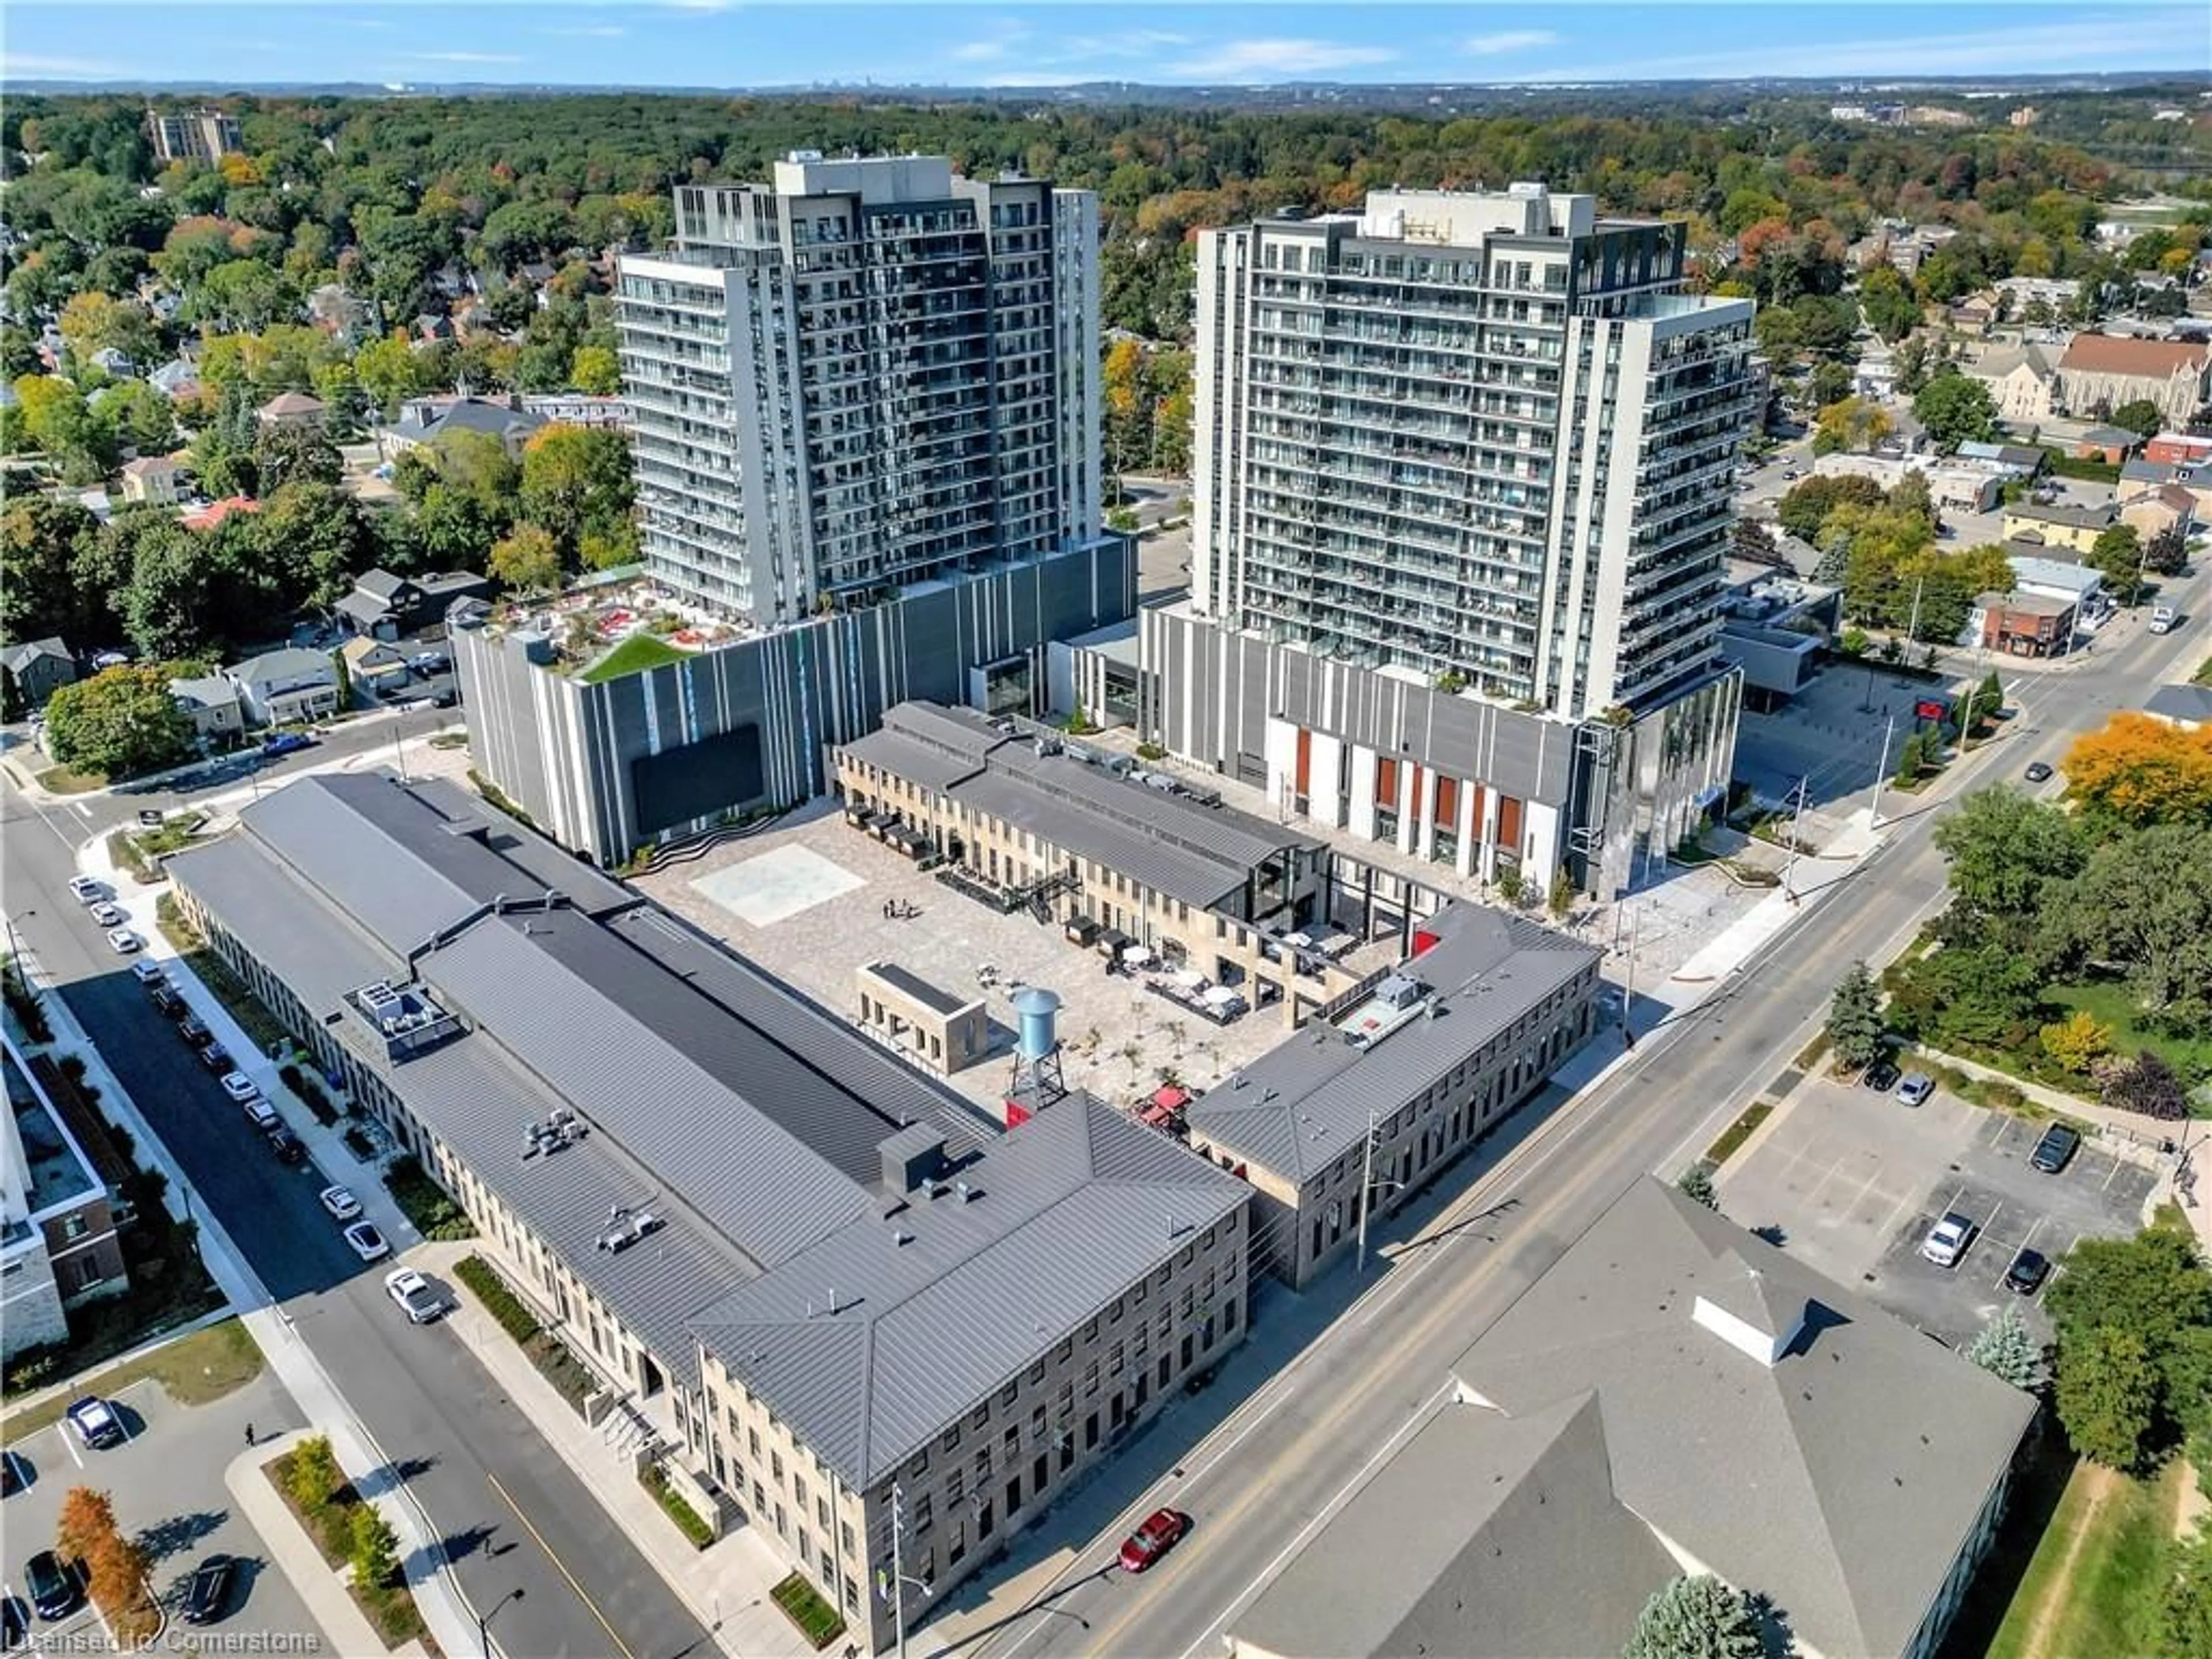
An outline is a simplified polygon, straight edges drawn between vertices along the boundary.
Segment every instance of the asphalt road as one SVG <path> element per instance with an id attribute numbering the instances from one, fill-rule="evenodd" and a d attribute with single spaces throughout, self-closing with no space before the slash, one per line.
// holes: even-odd
<path id="1" fill-rule="evenodd" d="M 1239 1611 L 1314 1535 L 1446 1385 L 1449 1364 L 1638 1176 L 1677 1172 L 1793 1057 L 1822 1014 L 1839 963 L 1892 955 L 1944 893 L 1942 861 L 1929 837 L 1940 805 L 1895 820 L 1891 842 L 1698 1011 L 1642 1038 L 1634 1060 L 1565 1107 L 1422 1227 L 1361 1298 L 1289 1364 L 1229 1366 L 1218 1387 L 1249 1387 L 1252 1396 L 1194 1445 L 1177 1445 L 1173 1413 L 1133 1453 L 1153 1458 L 1164 1472 L 1092 1539 L 1055 1536 L 1052 1522 L 1022 1547 L 1027 1559 L 1064 1547 L 1073 1553 L 1020 1616 L 968 1604 L 922 1636 L 925 1645 L 955 1644 L 962 1656 L 1139 1655 L 1156 1659 L 1216 1654 Z M 2020 711 L 2005 737 L 1961 763 L 1947 802 L 1976 782 L 2016 779 L 2030 760 L 2059 761 L 2071 738 L 2212 648 L 2190 629 L 2162 638 L 2139 633 L 2070 672 L 2012 682 Z M 1195 1522 L 1188 1538 L 1141 1579 L 1110 1566 L 1118 1541 L 1142 1516 L 1164 1504 L 1188 1512 Z M 2184 586 L 2184 611 L 2202 613 L 2202 574 Z M 1284 1312 L 1279 1297 L 1255 1312 L 1256 1326 Z"/>
<path id="2" fill-rule="evenodd" d="M 325 1177 L 279 1164 L 209 1073 L 196 1063 L 65 889 L 76 842 L 129 815 L 145 798 L 102 802 L 87 816 L 64 805 L 31 806 L 11 787 L 0 812 L 0 871 L 13 923 L 143 1114 L 430 1516 L 475 1606 L 489 1610 L 520 1588 L 524 1595 L 500 1608 L 495 1628 L 501 1647 L 518 1659 L 673 1659 L 711 1646 L 711 1639 L 567 1466 L 516 1411 L 459 1342 L 437 1328 L 411 1328 L 384 1295 L 380 1272 L 357 1261 L 314 1198 Z M 342 1168 L 327 1179 L 353 1182 L 364 1172 Z"/>

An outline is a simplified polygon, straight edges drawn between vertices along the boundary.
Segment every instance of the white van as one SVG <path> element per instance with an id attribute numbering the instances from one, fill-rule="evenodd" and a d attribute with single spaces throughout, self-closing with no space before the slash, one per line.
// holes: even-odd
<path id="1" fill-rule="evenodd" d="M 2171 631 L 2179 621 L 2179 615 L 2174 606 L 2162 604 L 2154 607 L 2148 627 L 2152 634 L 2162 635 Z"/>

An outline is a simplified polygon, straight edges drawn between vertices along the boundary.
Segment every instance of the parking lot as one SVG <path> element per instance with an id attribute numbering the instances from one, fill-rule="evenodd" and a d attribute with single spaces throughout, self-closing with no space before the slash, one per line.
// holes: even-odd
<path id="1" fill-rule="evenodd" d="M 1106 973 L 1104 959 L 1023 912 L 1004 915 L 941 884 L 912 861 L 848 825 L 834 802 L 819 801 L 793 814 L 772 830 L 635 881 L 640 889 L 842 1016 L 857 1015 L 857 969 L 873 961 L 892 961 L 957 997 L 985 1000 L 994 1041 L 989 1055 L 948 1080 L 996 1118 L 1011 1079 L 1015 993 L 1026 985 L 1049 988 L 1063 998 L 1059 1025 L 1066 1082 L 1124 1106 L 1158 1086 L 1164 1067 L 1186 1085 L 1207 1087 L 1288 1035 L 1275 1011 L 1247 1014 L 1224 1028 L 1147 991 L 1133 978 Z M 913 906 L 910 918 L 887 914 L 886 906 Z"/>
<path id="2" fill-rule="evenodd" d="M 239 1391 L 204 1407 L 181 1407 L 150 1379 L 131 1385 L 112 1401 L 130 1438 L 103 1451 L 85 1449 L 64 1423 L 38 1431 L 10 1445 L 30 1483 L 4 1500 L 0 1568 L 8 1595 L 24 1595 L 24 1563 L 38 1551 L 52 1547 L 58 1515 L 68 1491 L 82 1485 L 110 1494 L 120 1528 L 138 1535 L 153 1559 L 152 1589 L 174 1617 L 193 1568 L 212 1553 L 236 1557 L 240 1569 L 222 1616 L 204 1627 L 208 1650 L 326 1651 L 328 1644 L 294 1588 L 270 1558 L 263 1540 L 238 1510 L 227 1488 L 225 1469 L 245 1451 L 246 1425 L 265 1437 L 303 1425 L 298 1412 L 273 1376 L 265 1372 Z M 87 1605 L 58 1623 L 33 1622 L 33 1652 L 106 1652 L 111 1646 L 97 1613 Z M 156 1641 L 175 1650 L 194 1650 L 179 1620 Z"/>
<path id="3" fill-rule="evenodd" d="M 1746 1226 L 1770 1230 L 1784 1248 L 1911 1322 L 1954 1345 L 1970 1340 L 2009 1295 L 2002 1282 L 2018 1250 L 2032 1247 L 2056 1263 L 2082 1237 L 2127 1235 L 2140 1227 L 2156 1175 L 2151 1169 L 2085 1144 L 2056 1176 L 2035 1171 L 2027 1162 L 2044 1126 L 1972 1106 L 1940 1091 L 1919 1109 L 1905 1106 L 1896 1097 L 1821 1077 L 1802 1083 L 1782 1116 L 1718 1182 L 1723 1209 Z M 1967 1217 L 1975 1229 L 1956 1266 L 1940 1268 L 1917 1254 L 1929 1227 L 1950 1212 Z"/>
<path id="4" fill-rule="evenodd" d="M 1877 669 L 1838 662 L 1812 678 L 1789 703 L 1770 714 L 1743 710 L 1733 775 L 1770 805 L 1788 805 L 1802 779 L 1808 779 L 1806 804 L 1808 810 L 1871 787 L 1879 775 L 1893 771 L 1902 744 L 1913 726 L 1915 703 L 1932 693 L 1950 691 L 1949 681 L 1929 684 L 1899 678 Z M 1887 767 L 1884 759 L 1885 732 L 1888 733 Z"/>

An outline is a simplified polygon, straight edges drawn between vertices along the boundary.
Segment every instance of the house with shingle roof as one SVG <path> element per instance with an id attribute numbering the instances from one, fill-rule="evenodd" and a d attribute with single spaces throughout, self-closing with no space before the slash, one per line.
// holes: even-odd
<path id="1" fill-rule="evenodd" d="M 325 407 L 321 399 L 297 392 L 284 392 L 270 398 L 257 410 L 257 419 L 263 428 L 319 429 L 325 421 Z"/>

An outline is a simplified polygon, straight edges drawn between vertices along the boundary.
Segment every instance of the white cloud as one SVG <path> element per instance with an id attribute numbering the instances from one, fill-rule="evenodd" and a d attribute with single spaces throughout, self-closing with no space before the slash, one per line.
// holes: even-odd
<path id="1" fill-rule="evenodd" d="M 1169 72 L 1178 78 L 1194 81 L 1237 82 L 1285 76 L 1310 75 L 1389 62 L 1397 55 L 1390 49 L 1313 40 L 1276 38 L 1227 41 L 1207 48 L 1198 56 L 1169 66 Z"/>
<path id="2" fill-rule="evenodd" d="M 663 0 L 664 9 L 672 11 L 700 15 L 713 15 L 732 9 L 738 0 Z"/>
<path id="3" fill-rule="evenodd" d="M 134 77 L 141 71 L 106 60 L 0 52 L 0 79 L 32 78 L 96 79 Z"/>
<path id="4" fill-rule="evenodd" d="M 1462 43 L 1462 51 L 1471 56 L 1483 57 L 1507 55 L 1559 44 L 1563 37 L 1554 31 L 1531 29 L 1498 32 L 1469 38 Z"/>
<path id="5" fill-rule="evenodd" d="M 537 32 L 549 36 L 583 38 L 618 38 L 626 35 L 627 32 L 623 27 L 613 25 L 596 25 L 591 26 L 556 27 L 542 29 Z"/>
<path id="6" fill-rule="evenodd" d="M 2115 17 L 2047 22 L 2024 21 L 2008 13 L 2003 24 L 1980 32 L 1917 36 L 1885 33 L 1879 37 L 1829 41 L 1802 40 L 1769 46 L 1573 66 L 1544 71 L 1537 79 L 1571 82 L 1668 79 L 1869 76 L 1954 76 L 2168 66 L 2172 62 L 2172 42 L 2203 31 L 2203 14 L 2178 10 L 2143 11 Z"/>
<path id="7" fill-rule="evenodd" d="M 527 61 L 520 55 L 462 51 L 442 51 L 408 53 L 410 58 L 417 61 L 465 64 L 515 64 Z"/>

